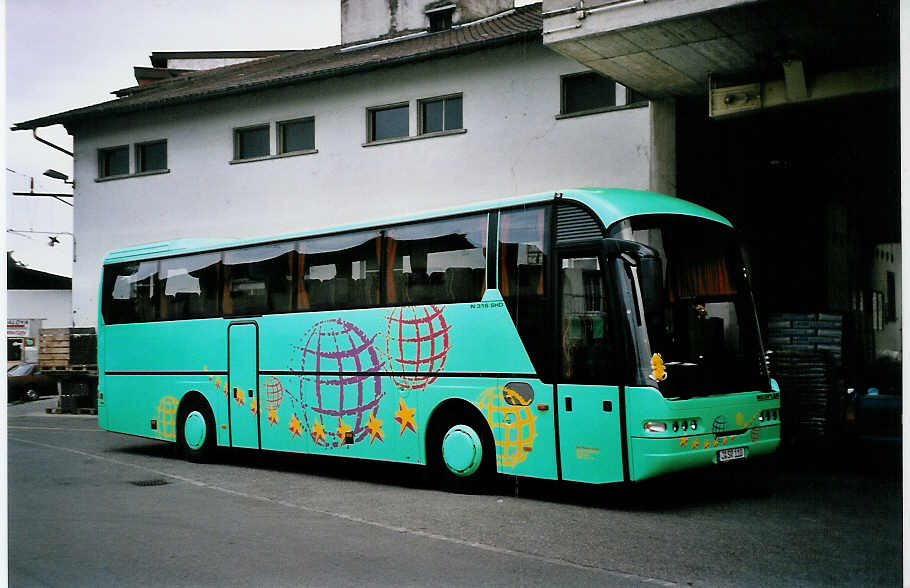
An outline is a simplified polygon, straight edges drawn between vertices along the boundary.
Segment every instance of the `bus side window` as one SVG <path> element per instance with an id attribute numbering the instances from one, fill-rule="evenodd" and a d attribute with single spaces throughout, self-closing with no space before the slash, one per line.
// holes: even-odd
<path id="1" fill-rule="evenodd" d="M 225 252 L 223 261 L 224 287 L 222 302 L 224 315 L 257 315 L 271 312 L 278 313 L 290 311 L 293 273 L 291 253 L 294 248 L 294 243 L 275 244 L 231 250 Z"/>
<path id="2" fill-rule="evenodd" d="M 107 266 L 104 271 L 104 279 L 102 313 L 106 324 L 116 324 L 146 322 L 156 320 L 158 308 L 156 283 L 154 277 L 158 267 L 158 261 L 141 261 Z"/>
<path id="3" fill-rule="evenodd" d="M 549 254 L 550 207 L 540 207 L 522 210 L 502 212 L 500 218 L 499 241 L 499 289 L 537 373 L 544 377 L 552 373 L 552 353 L 553 337 L 551 328 L 550 293 L 548 289 L 547 262 Z"/>
<path id="4" fill-rule="evenodd" d="M 357 232 L 303 240 L 296 244 L 297 269 L 298 275 L 295 310 L 326 310 L 377 306 L 379 299 L 379 273 L 380 233 L 376 231 Z"/>
<path id="5" fill-rule="evenodd" d="M 202 254 L 161 259 L 157 282 L 160 289 L 160 310 L 159 319 L 164 320 L 176 320 L 214 317 L 218 315 L 218 295 L 221 288 L 220 272 L 221 264 L 221 253 L 207 253 Z"/>
<path id="6" fill-rule="evenodd" d="M 482 283 L 478 285 L 475 276 L 484 277 L 487 215 L 482 214 L 458 218 L 417 223 L 390 228 L 386 234 L 386 279 L 388 304 L 442 304 L 480 301 L 484 290 Z"/>

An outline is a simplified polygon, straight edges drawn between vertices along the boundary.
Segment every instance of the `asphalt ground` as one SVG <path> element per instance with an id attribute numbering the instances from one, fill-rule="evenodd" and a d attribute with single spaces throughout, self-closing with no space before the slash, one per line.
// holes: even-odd
<path id="1" fill-rule="evenodd" d="M 200 465 L 181 461 L 167 443 L 99 431 L 94 416 L 45 415 L 55 399 L 8 406 L 8 480 L 9 574 L 10 586 L 366 586 L 629 586 L 901 586 L 901 493 L 899 452 L 856 447 L 788 456 L 774 482 L 767 482 L 750 469 L 740 468 L 694 472 L 630 486 L 600 487 L 500 478 L 488 494 L 464 495 L 438 491 L 424 482 L 420 467 L 231 450 L 220 452 L 216 463 Z"/>

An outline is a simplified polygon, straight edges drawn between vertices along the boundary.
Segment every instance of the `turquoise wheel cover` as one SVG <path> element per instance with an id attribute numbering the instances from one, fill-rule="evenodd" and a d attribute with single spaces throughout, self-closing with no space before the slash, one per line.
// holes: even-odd
<path id="1" fill-rule="evenodd" d="M 184 425 L 184 438 L 186 443 L 191 449 L 198 450 L 204 445 L 206 437 L 206 422 L 204 416 L 199 412 L 194 410 L 186 417 Z"/>
<path id="2" fill-rule="evenodd" d="M 478 435 L 471 427 L 464 425 L 455 425 L 445 435 L 442 442 L 442 457 L 447 468 L 457 476 L 469 476 L 476 472 L 482 461 L 482 442 Z"/>

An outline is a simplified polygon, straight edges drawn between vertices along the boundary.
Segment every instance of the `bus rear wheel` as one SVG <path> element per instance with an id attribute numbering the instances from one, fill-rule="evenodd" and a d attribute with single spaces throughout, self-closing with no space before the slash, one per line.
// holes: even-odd
<path id="1" fill-rule="evenodd" d="M 195 400 L 181 407 L 178 423 L 177 439 L 180 452 L 189 462 L 203 463 L 209 461 L 213 455 L 215 443 L 215 422 L 210 410 L 202 402 Z"/>
<path id="2" fill-rule="evenodd" d="M 480 416 L 466 413 L 453 415 L 434 424 L 429 436 L 428 457 L 429 472 L 435 482 L 447 490 L 463 493 L 475 493 L 487 490 L 495 474 L 495 451 L 492 436 L 486 423 Z"/>

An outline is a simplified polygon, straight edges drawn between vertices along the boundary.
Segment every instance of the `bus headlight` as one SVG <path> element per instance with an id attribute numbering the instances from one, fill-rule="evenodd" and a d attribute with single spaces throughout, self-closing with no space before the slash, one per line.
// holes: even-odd
<path id="1" fill-rule="evenodd" d="M 646 432 L 657 433 L 662 433 L 666 432 L 667 428 L 666 423 L 653 421 L 649 421 L 644 423 L 644 429 Z"/>

